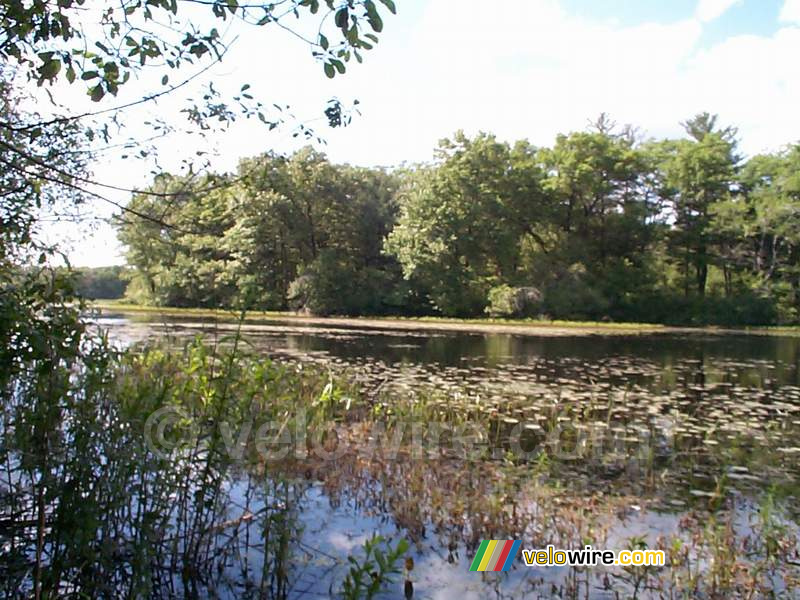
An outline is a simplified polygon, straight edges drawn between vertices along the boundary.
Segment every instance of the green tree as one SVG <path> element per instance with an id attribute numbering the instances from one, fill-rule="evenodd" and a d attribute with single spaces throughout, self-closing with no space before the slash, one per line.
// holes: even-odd
<path id="1" fill-rule="evenodd" d="M 778 153 L 754 156 L 740 170 L 738 192 L 728 200 L 715 206 L 712 215 L 712 226 L 720 241 L 720 259 L 725 265 L 727 293 L 741 293 L 750 289 L 759 295 L 774 297 L 778 301 L 781 319 L 785 321 L 796 320 L 800 306 L 798 291 L 800 287 L 800 154 L 800 146 L 796 145 Z M 733 289 L 732 275 L 738 274 L 737 290 Z"/>
<path id="2" fill-rule="evenodd" d="M 714 206 L 729 199 L 736 183 L 737 166 L 740 160 L 736 152 L 736 130 L 729 127 L 721 129 L 717 127 L 717 117 L 702 113 L 683 124 L 691 139 L 662 142 L 656 151 L 661 154 L 661 192 L 670 205 L 673 222 L 671 240 L 674 255 L 682 266 L 684 295 L 688 296 L 691 288 L 701 297 L 705 296 L 709 270 L 713 257 L 713 235 L 710 225 Z"/>
<path id="3" fill-rule="evenodd" d="M 650 247 L 658 233 L 657 219 L 660 209 L 653 187 L 650 165 L 645 152 L 636 145 L 633 133 L 628 129 L 616 132 L 616 126 L 602 114 L 593 130 L 558 136 L 555 147 L 541 150 L 540 159 L 548 175 L 544 183 L 553 207 L 552 222 L 556 227 L 556 243 L 547 261 L 532 261 L 533 280 L 544 289 L 546 309 L 554 316 L 592 318 L 604 316 L 609 307 L 633 302 L 652 285 L 652 274 L 648 260 Z"/>
<path id="4" fill-rule="evenodd" d="M 144 301 L 177 306 L 232 306 L 286 310 L 292 283 L 301 276 L 305 288 L 325 279 L 320 275 L 320 265 L 336 266 L 339 279 L 349 272 L 359 281 L 359 302 L 350 301 L 353 294 L 330 294 L 331 302 L 312 304 L 327 312 L 381 312 L 378 287 L 368 282 L 383 282 L 391 292 L 394 262 L 382 254 L 382 242 L 394 220 L 395 177 L 379 169 L 365 169 L 331 164 L 324 155 L 307 148 L 287 158 L 270 154 L 242 161 L 236 176 L 210 176 L 199 182 L 166 175 L 159 176 L 147 193 L 135 195 L 129 206 L 144 218 L 119 220 L 119 236 L 128 249 L 128 260 L 139 272 L 130 291 Z M 171 194 L 166 212 L 161 194 Z"/>
<path id="5" fill-rule="evenodd" d="M 447 315 L 474 315 L 483 312 L 491 288 L 516 276 L 519 265 L 519 242 L 523 234 L 535 231 L 536 220 L 542 209 L 541 171 L 534 159 L 536 150 L 523 141 L 513 147 L 485 133 L 471 139 L 459 131 L 453 139 L 440 141 L 436 166 L 420 169 L 410 177 L 400 196 L 400 213 L 397 225 L 388 237 L 386 248 L 401 264 L 406 278 L 417 281 L 428 291 L 436 309 Z"/>
<path id="6" fill-rule="evenodd" d="M 81 297 L 89 299 L 119 299 L 123 297 L 128 284 L 127 269 L 121 266 L 76 269 L 76 292 Z"/>

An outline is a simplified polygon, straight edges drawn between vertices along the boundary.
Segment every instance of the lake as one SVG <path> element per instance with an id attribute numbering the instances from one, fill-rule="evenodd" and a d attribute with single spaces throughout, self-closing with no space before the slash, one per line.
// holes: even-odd
<path id="1" fill-rule="evenodd" d="M 346 458 L 275 482 L 294 523 L 285 564 L 265 580 L 265 552 L 256 541 L 265 536 L 262 518 L 248 518 L 236 535 L 237 552 L 219 568 L 230 574 L 225 585 L 204 593 L 232 597 L 329 597 L 347 572 L 347 555 L 357 556 L 371 534 L 412 541 L 414 598 L 559 597 L 571 598 L 668 597 L 677 592 L 715 597 L 691 581 L 692 564 L 716 582 L 715 564 L 765 558 L 756 576 L 742 578 L 741 589 L 766 589 L 795 598 L 800 469 L 800 337 L 712 331 L 591 331 L 539 328 L 472 332 L 429 323 L 419 331 L 406 321 L 400 329 L 357 321 L 253 320 L 245 321 L 106 312 L 93 320 L 123 347 L 163 338 L 178 346 L 202 334 L 207 344 L 229 345 L 237 331 L 247 348 L 278 361 L 327 369 L 375 395 L 377 408 L 391 412 L 393 404 L 423 395 L 439 414 L 459 414 L 486 425 L 487 454 L 479 461 L 459 459 L 447 454 L 402 465 Z M 672 568 L 656 573 L 597 568 L 526 567 L 520 557 L 510 573 L 468 573 L 478 540 L 517 534 L 525 547 L 543 547 L 545 542 L 621 549 L 635 544 L 671 548 L 687 569 Z M 270 500 L 252 489 L 263 473 L 230 472 L 226 519 L 262 514 Z M 780 531 L 781 562 L 778 566 L 769 548 L 769 531 Z M 738 545 L 752 552 L 752 559 L 731 556 Z M 401 597 L 402 580 L 397 588 L 378 597 Z M 520 448 L 513 445 L 513 431 L 524 433 Z"/>

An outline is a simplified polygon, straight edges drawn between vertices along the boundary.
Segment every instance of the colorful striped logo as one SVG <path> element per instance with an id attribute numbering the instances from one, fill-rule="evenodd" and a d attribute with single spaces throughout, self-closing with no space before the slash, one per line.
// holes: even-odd
<path id="1" fill-rule="evenodd" d="M 471 565 L 470 571 L 485 571 L 504 572 L 509 571 L 512 564 L 520 548 L 521 542 L 517 540 L 483 540 Z"/>

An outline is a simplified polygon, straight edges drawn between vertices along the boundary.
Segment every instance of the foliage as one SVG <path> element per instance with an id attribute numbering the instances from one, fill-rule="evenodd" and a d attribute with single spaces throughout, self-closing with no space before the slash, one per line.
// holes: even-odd
<path id="1" fill-rule="evenodd" d="M 541 292 L 535 288 L 513 288 L 505 284 L 491 289 L 488 298 L 487 314 L 493 317 L 529 317 L 539 315 Z"/>
<path id="2" fill-rule="evenodd" d="M 400 569 L 397 564 L 403 557 L 408 550 L 409 544 L 405 539 L 401 539 L 393 548 L 381 536 L 376 535 L 364 542 L 364 557 L 360 560 L 353 556 L 349 556 L 350 569 L 343 583 L 343 599 L 348 600 L 354 600 L 371 599 L 384 589 L 391 580 L 391 576 L 400 573 Z M 387 545 L 386 550 L 381 547 Z"/>
<path id="3" fill-rule="evenodd" d="M 8 269 L 10 264 L 42 259 L 41 253 L 50 251 L 39 241 L 42 213 L 64 213 L 85 201 L 86 197 L 73 183 L 86 176 L 87 160 L 82 152 L 86 139 L 83 131 L 72 123 L 54 122 L 31 131 L 24 126 L 29 122 L 41 118 L 38 114 L 22 108 L 29 100 L 14 85 L 7 69 L 0 69 L 0 122 L 5 124 L 0 126 L 0 182 L 3 192 L 0 204 L 0 269 Z M 41 172 L 41 165 L 47 165 L 47 173 Z"/>
<path id="4" fill-rule="evenodd" d="M 0 594 L 7 596 L 54 597 L 64 595 L 154 597 L 193 597 L 211 595 L 223 585 L 232 549 L 254 551 L 236 536 L 239 527 L 257 514 L 252 535 L 262 527 L 264 571 L 248 569 L 246 561 L 230 571 L 252 586 L 285 587 L 291 543 L 298 537 L 299 525 L 294 515 L 306 486 L 275 474 L 259 476 L 252 442 L 238 447 L 238 432 L 253 422 L 283 422 L 302 405 L 305 419 L 289 425 L 311 429 L 340 415 L 343 390 L 323 369 L 296 369 L 241 352 L 234 336 L 231 350 L 214 349 L 199 342 L 177 351 L 158 347 L 118 354 L 103 341 L 87 335 L 75 312 L 59 307 L 55 298 L 44 298 L 52 309 L 25 340 L 19 334 L 16 361 L 4 362 L 0 387 L 0 449 L 3 519 L 0 523 L 3 550 L 0 554 Z M 235 468 L 252 469 L 253 500 L 234 499 L 229 483 Z M 162 436 L 148 424 L 152 415 L 167 414 Z M 227 440 L 223 422 L 235 433 Z M 257 498 L 280 498 L 272 505 Z"/>
<path id="5" fill-rule="evenodd" d="M 270 155 L 242 161 L 238 177 L 213 176 L 198 182 L 167 175 L 160 176 L 149 191 L 176 193 L 169 210 L 165 212 L 160 199 L 146 193 L 135 196 L 128 208 L 154 218 L 141 220 L 119 219 L 119 236 L 128 248 L 128 262 L 136 268 L 130 291 L 135 300 L 166 306 L 244 306 L 248 308 L 279 309 L 306 309 L 321 313 L 378 313 L 383 311 L 382 294 L 389 295 L 399 278 L 392 259 L 381 254 L 382 240 L 393 224 L 395 177 L 381 170 L 332 165 L 323 155 L 307 148 L 288 158 Z"/>
<path id="6" fill-rule="evenodd" d="M 75 283 L 77 295 L 83 298 L 92 300 L 97 299 L 119 299 L 123 297 L 128 284 L 128 268 L 119 266 L 110 267 L 80 268 L 74 270 Z"/>
<path id="7" fill-rule="evenodd" d="M 320 49 L 319 56 L 329 77 L 345 71 L 345 64 L 353 56 L 360 60 L 360 51 L 369 50 L 377 40 L 374 34 L 383 31 L 383 21 L 376 4 L 371 0 L 293 0 L 287 3 L 265 3 L 245 4 L 234 1 L 213 1 L 204 5 L 204 15 L 194 11 L 190 3 L 176 0 L 162 0 L 146 3 L 127 1 L 101 9 L 83 6 L 83 1 L 66 0 L 57 4 L 9 2 L 3 13 L 5 39 L 0 56 L 6 61 L 13 60 L 21 65 L 33 67 L 39 85 L 64 79 L 70 83 L 81 81 L 94 101 L 100 101 L 106 93 L 113 95 L 149 62 L 162 72 L 168 73 L 207 56 L 219 58 L 227 46 L 217 28 L 230 19 L 262 27 L 278 22 L 284 17 L 292 15 L 299 19 L 300 11 L 314 15 L 322 8 L 321 21 L 332 15 L 340 39 L 332 44 L 321 32 L 316 42 Z M 396 10 L 392 0 L 377 0 L 392 12 Z M 89 18 L 97 17 L 100 29 L 91 28 Z"/>
<path id="8" fill-rule="evenodd" d="M 286 158 L 270 155 L 243 160 L 237 176 L 211 175 L 199 182 L 161 174 L 147 193 L 134 196 L 129 208 L 152 218 L 120 221 L 120 233 L 135 271 L 130 291 L 136 300 L 167 306 L 244 306 L 267 309 L 296 309 L 318 314 L 437 314 L 456 317 L 492 316 L 701 324 L 748 325 L 795 322 L 800 314 L 797 208 L 799 148 L 742 161 L 736 153 L 735 130 L 718 128 L 715 118 L 703 113 L 686 123 L 688 139 L 639 142 L 630 128 L 619 130 L 604 116 L 588 131 L 559 136 L 552 148 L 535 149 L 526 142 L 508 144 L 484 133 L 471 138 L 461 133 L 440 143 L 435 163 L 392 172 L 331 164 L 323 155 L 307 149 Z M 156 193 L 176 194 L 166 212 Z"/>
<path id="9" fill-rule="evenodd" d="M 517 242 L 533 227 L 541 213 L 543 196 L 540 185 L 541 169 L 534 159 L 535 150 L 524 141 L 512 147 L 483 133 L 471 140 L 459 131 L 453 140 L 442 140 L 437 151 L 438 165 L 412 173 L 400 195 L 401 211 L 396 225 L 387 239 L 387 251 L 396 256 L 407 279 L 417 282 L 427 289 L 437 310 L 446 316 L 475 315 L 483 311 L 489 290 L 495 285 L 517 276 L 519 259 Z"/>
<path id="10" fill-rule="evenodd" d="M 106 6 L 86 6 L 82 0 L 66 0 L 57 4 L 8 2 L 3 11 L 3 35 L 0 58 L 40 86 L 61 82 L 84 88 L 91 100 L 98 103 L 116 95 L 125 86 L 138 87 L 139 99 L 110 109 L 101 109 L 92 115 L 80 114 L 70 115 L 65 119 L 88 122 L 85 118 L 110 112 L 113 124 L 121 125 L 117 112 L 174 92 L 205 72 L 209 65 L 221 61 L 235 39 L 238 26 L 288 30 L 305 41 L 329 78 L 345 73 L 347 63 L 353 58 L 362 62 L 362 53 L 373 48 L 383 27 L 382 11 L 396 13 L 393 0 L 377 0 L 381 8 L 372 0 L 290 0 L 286 2 L 241 3 L 235 0 L 218 0 L 195 2 L 191 0 L 126 1 Z M 245 83 L 237 94 L 230 99 L 209 83 L 201 101 L 188 100 L 183 112 L 190 125 L 202 131 L 209 128 L 212 122 L 229 123 L 240 117 L 257 117 L 272 129 L 277 123 L 267 112 L 263 103 L 251 96 L 250 84 Z M 332 100 L 325 112 L 333 127 L 346 124 L 347 117 L 338 101 Z M 293 29 L 302 18 L 318 22 L 318 35 L 313 39 L 307 39 Z M 108 122 L 95 122 L 89 126 L 93 132 L 107 139 L 112 133 Z M 22 127 L 33 135 L 40 134 L 45 120 L 31 120 Z M 154 131 L 169 129 L 174 126 L 159 118 Z M 160 87 L 150 90 L 142 89 L 149 80 L 160 81 Z M 2 122 L 0 126 L 9 130 L 16 130 L 12 123 Z M 170 83 L 170 76 L 177 76 L 180 80 Z"/>

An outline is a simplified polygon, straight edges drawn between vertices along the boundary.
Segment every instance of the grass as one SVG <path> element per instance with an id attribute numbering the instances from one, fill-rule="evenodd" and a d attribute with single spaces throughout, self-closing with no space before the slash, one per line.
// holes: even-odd
<path id="1" fill-rule="evenodd" d="M 397 316 L 344 316 L 318 317 L 286 311 L 261 311 L 251 310 L 246 313 L 245 320 L 270 319 L 333 319 L 353 321 L 374 321 L 406 323 L 449 324 L 482 326 L 487 325 L 554 328 L 597 329 L 617 330 L 670 329 L 663 325 L 650 323 L 548 320 L 537 319 L 459 318 L 429 316 L 419 317 Z M 242 313 L 233 309 L 184 308 L 147 306 L 127 303 L 123 301 L 104 300 L 90 303 L 93 308 L 103 310 L 113 310 L 128 313 L 153 314 L 179 316 L 218 317 L 240 317 Z"/>
<path id="2" fill-rule="evenodd" d="M 502 332 L 504 328 L 522 330 L 569 330 L 599 333 L 641 332 L 676 333 L 698 331 L 767 335 L 800 336 L 800 326 L 760 326 L 738 327 L 704 326 L 670 326 L 654 323 L 528 319 L 474 318 L 458 318 L 431 316 L 416 317 L 400 316 L 341 316 L 321 317 L 286 311 L 247 311 L 243 316 L 241 312 L 233 309 L 184 308 L 148 306 L 128 303 L 122 300 L 103 300 L 93 302 L 89 305 L 95 309 L 133 314 L 147 314 L 178 317 L 185 316 L 204 318 L 232 318 L 255 321 L 267 319 L 289 321 L 294 320 L 307 322 L 314 321 L 369 326 L 385 325 L 413 329 L 414 323 L 430 328 L 438 327 L 480 331 Z"/>

